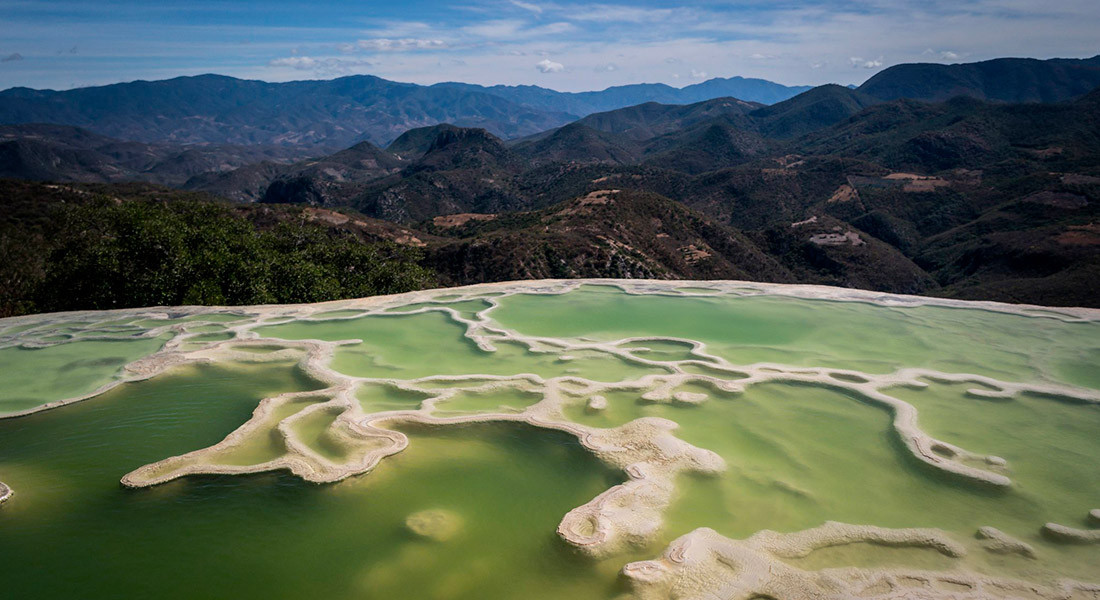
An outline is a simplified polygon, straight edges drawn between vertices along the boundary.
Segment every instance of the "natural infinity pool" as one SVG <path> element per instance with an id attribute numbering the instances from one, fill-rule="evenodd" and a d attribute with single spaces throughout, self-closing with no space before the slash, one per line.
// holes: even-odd
<path id="1" fill-rule="evenodd" d="M 889 597 L 940 598 L 1100 598 L 1100 362 L 1100 311 L 935 301 L 825 288 L 716 282 L 547 281 L 450 289 L 316 305 L 219 309 L 189 307 L 55 314 L 0 320 L 0 496 L 12 491 L 0 506 L 0 593 L 9 598 L 110 598 L 601 599 Z"/>

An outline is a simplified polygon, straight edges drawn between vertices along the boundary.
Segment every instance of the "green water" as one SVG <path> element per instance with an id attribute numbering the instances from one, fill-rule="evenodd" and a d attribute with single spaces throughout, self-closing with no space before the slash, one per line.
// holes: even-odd
<path id="1" fill-rule="evenodd" d="M 942 473 L 913 458 L 896 437 L 890 411 L 832 386 L 767 383 L 733 394 L 699 380 L 671 390 L 707 396 L 702 403 L 644 400 L 645 386 L 593 392 L 585 382 L 627 382 L 672 372 L 592 350 L 569 351 L 498 340 L 488 352 L 466 337 L 466 326 L 440 311 L 400 315 L 417 308 L 447 306 L 471 319 L 490 304 L 479 300 L 408 304 L 373 316 L 351 307 L 252 328 L 264 341 L 236 346 L 262 361 L 285 340 L 361 341 L 336 347 L 331 365 L 338 373 L 377 381 L 355 381 L 342 391 L 366 413 L 415 409 L 437 395 L 432 415 L 443 417 L 522 412 L 544 398 L 538 381 L 495 383 L 484 375 L 555 377 L 567 400 L 558 418 L 597 428 L 613 428 L 645 416 L 676 421 L 675 436 L 722 456 L 729 469 L 722 475 L 681 474 L 660 535 L 648 545 L 595 561 L 576 554 L 554 532 L 563 515 L 624 479 L 567 435 L 530 426 L 502 423 L 438 427 L 389 425 L 409 435 L 409 446 L 368 473 L 326 486 L 304 482 L 287 473 L 189 477 L 138 491 L 122 488 L 118 479 L 138 467 L 213 445 L 250 419 L 260 400 L 287 392 L 308 392 L 276 406 L 242 443 L 207 457 L 215 465 L 258 465 L 287 454 L 276 428 L 282 421 L 312 452 L 332 463 L 359 460 L 380 441 L 348 445 L 346 425 L 328 393 L 294 362 L 189 364 L 70 406 L 0 422 L 0 478 L 17 492 L 0 510 L 0 585 L 11 598 L 195 597 L 381 599 L 616 599 L 625 592 L 618 571 L 628 561 L 656 557 L 672 539 L 704 525 L 737 539 L 767 528 L 792 533 L 830 520 L 893 527 L 941 527 L 971 550 L 961 563 L 929 551 L 854 544 L 790 561 L 803 568 L 901 566 L 935 569 L 964 568 L 1045 582 L 1062 576 L 1100 582 L 1100 546 L 1057 545 L 1038 533 L 1048 520 L 1084 528 L 1086 512 L 1100 505 L 1100 407 L 1026 395 L 1003 401 L 967 396 L 976 385 L 931 383 L 927 389 L 889 388 L 886 392 L 917 407 L 921 426 L 934 436 L 975 452 L 1005 457 L 1013 486 L 997 491 Z M 705 342 L 707 351 L 740 365 L 764 362 L 885 373 L 904 366 L 977 373 L 1009 381 L 1051 381 L 1100 389 L 1100 325 L 932 306 L 897 308 L 770 296 L 637 296 L 599 285 L 566 294 L 500 296 L 488 318 L 518 332 L 570 341 L 655 336 Z M 173 308 L 171 320 L 105 314 L 29 328 L 0 326 L 6 334 L 72 340 L 43 350 L 0 346 L 0 414 L 90 392 L 117 377 L 123 364 L 159 350 L 167 340 L 128 337 L 150 326 L 240 320 L 242 315 L 189 315 Z M 708 366 L 684 340 L 647 340 L 622 344 L 640 358 L 665 362 L 696 360 L 684 372 L 736 381 L 745 375 Z M 1039 560 L 985 553 L 973 536 L 980 526 L 993 526 L 1035 546 Z M 456 534 L 443 542 L 417 536 L 404 525 L 410 514 L 442 510 L 459 522 Z M 232 337 L 222 325 L 195 325 L 185 351 Z M 118 341 L 79 340 L 109 330 L 127 337 Z M 594 392 L 606 397 L 603 411 L 587 406 Z M 409 381 L 429 376 L 467 376 L 460 380 Z M 855 374 L 836 376 L 836 384 L 863 380 Z"/>
<path id="2" fill-rule="evenodd" d="M 970 438 L 945 437 L 975 451 L 1005 452 L 1017 484 L 1007 491 L 987 490 L 929 469 L 910 456 L 895 439 L 890 412 L 835 391 L 817 387 L 769 384 L 752 388 L 740 397 L 689 407 L 632 404 L 641 413 L 673 419 L 681 425 L 678 436 L 698 446 L 714 450 L 727 460 L 731 472 L 723 478 L 693 478 L 670 514 L 670 533 L 705 525 L 733 538 L 745 537 L 762 528 L 794 532 L 830 520 L 893 527 L 937 527 L 956 533 L 959 539 L 972 538 L 978 527 L 990 525 L 1033 544 L 1046 558 L 1062 557 L 1061 573 L 1095 580 L 1099 555 L 1095 547 L 1070 547 L 1049 543 L 1038 534 L 1041 525 L 1051 520 L 1078 526 L 1100 495 L 1100 447 L 1095 436 L 1100 427 L 1095 406 L 1083 413 L 1068 405 L 1046 406 L 1045 427 L 1060 430 L 1069 422 L 1078 421 L 1053 447 L 1031 441 L 1034 428 L 1018 421 L 1016 431 L 1028 431 L 1028 436 L 1014 435 L 1012 441 L 1000 441 L 997 431 L 973 431 Z M 1009 570 L 1035 569 L 1034 561 L 1013 557 L 1006 560 Z M 959 410 L 952 417 L 957 423 L 978 420 L 980 411 Z M 996 573 L 984 552 L 975 552 L 972 563 Z M 1028 448 L 1029 459 L 1017 463 L 1011 450 Z M 1052 473 L 1040 476 L 1031 465 L 1040 465 Z"/>
<path id="3" fill-rule="evenodd" d="M 493 375 L 515 375 L 529 373 L 545 377 L 573 375 L 603 381 L 617 381 L 636 378 L 648 373 L 666 373 L 663 369 L 642 367 L 611 356 L 589 352 L 569 352 L 575 360 L 562 360 L 563 353 L 532 353 L 524 346 L 513 343 L 500 343 L 494 352 L 481 351 L 465 334 L 465 327 L 439 311 L 401 316 L 375 316 L 332 322 L 298 322 L 255 328 L 260 336 L 294 340 L 313 339 L 332 341 L 360 339 L 362 343 L 338 348 L 333 363 L 335 369 L 343 374 L 365 377 L 411 379 L 436 375 L 486 374 Z"/>
<path id="4" fill-rule="evenodd" d="M 359 316 L 363 316 L 363 311 L 357 310 L 331 310 L 333 311 L 328 311 L 317 313 L 312 317 L 316 319 L 334 319 Z"/>
<path id="5" fill-rule="evenodd" d="M 433 411 L 435 415 L 445 416 L 465 414 L 490 413 L 502 412 L 507 413 L 517 413 L 542 399 L 540 394 L 509 388 L 486 391 L 463 391 L 437 404 Z"/>
<path id="6" fill-rule="evenodd" d="M 197 367 L 181 369 L 152 381 L 126 385 L 93 400 L 61 410 L 0 423 L 0 472 L 18 494 L 0 510 L 0 579 L 9 598 L 220 597 L 247 598 L 556 598 L 615 586 L 596 567 L 573 556 L 553 532 L 559 520 L 570 509 L 589 500 L 619 479 L 565 435 L 526 427 L 490 426 L 410 431 L 410 448 L 369 475 L 322 488 L 285 475 L 194 477 L 146 490 L 122 490 L 117 481 L 124 473 L 146 463 L 214 443 L 246 419 L 262 396 L 317 387 L 288 365 L 257 367 Z M 403 527 L 407 515 L 430 507 L 456 512 L 464 521 L 459 535 L 443 544 L 418 539 Z M 526 565 L 525 577 L 516 579 L 514 565 Z M 63 565 L 45 575 L 44 565 Z"/>
<path id="7" fill-rule="evenodd" d="M 1095 362 L 1100 323 L 1067 323 L 1049 318 L 1036 318 L 974 310 L 934 307 L 889 308 L 860 303 L 813 300 L 766 296 L 701 298 L 662 296 L 632 296 L 605 286 L 587 286 L 566 295 L 521 294 L 509 298 L 490 315 L 501 324 L 529 335 L 590 338 L 608 340 L 647 335 L 685 338 L 707 343 L 709 351 L 735 363 L 776 362 L 792 365 L 846 368 L 882 374 L 903 367 L 922 367 L 951 372 L 976 373 L 1013 381 L 1046 376 L 1081 385 L 1100 385 Z"/>
<path id="8" fill-rule="evenodd" d="M 490 307 L 490 303 L 482 299 L 474 299 L 465 301 L 451 302 L 436 302 L 414 303 L 403 306 L 390 309 L 388 312 L 395 313 L 409 312 L 425 308 L 448 308 L 456 311 L 463 318 L 472 320 L 476 318 L 478 313 Z"/>
<path id="9" fill-rule="evenodd" d="M 360 386 L 356 395 L 363 412 L 367 414 L 395 410 L 414 410 L 420 407 L 421 402 L 432 395 L 428 393 L 423 393 L 401 389 L 390 385 L 366 383 Z"/>
<path id="10" fill-rule="evenodd" d="M 281 404 L 270 413 L 269 417 L 261 421 L 261 431 L 248 437 L 241 443 L 219 453 L 214 463 L 229 465 L 257 465 L 276 459 L 286 454 L 287 448 L 276 427 L 281 421 L 299 412 L 310 405 L 327 400 L 326 398 L 310 396 L 296 399 Z"/>
<path id="11" fill-rule="evenodd" d="M 88 394 L 118 378 L 121 369 L 125 364 L 156 351 L 164 345 L 166 338 L 144 338 L 124 341 L 103 341 L 95 340 L 77 341 L 41 348 L 27 348 L 16 346 L 0 348 L 0 415 L 32 408 L 45 403 Z"/>

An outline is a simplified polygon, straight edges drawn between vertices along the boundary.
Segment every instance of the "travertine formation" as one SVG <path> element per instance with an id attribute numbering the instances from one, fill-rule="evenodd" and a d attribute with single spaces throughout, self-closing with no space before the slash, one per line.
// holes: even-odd
<path id="1" fill-rule="evenodd" d="M 1055 523 L 1046 523 L 1042 529 L 1044 535 L 1053 540 L 1066 543 L 1080 543 L 1085 544 L 1096 543 L 1100 543 L 1100 529 L 1079 529 Z M 1092 514 L 1095 510 L 1090 513 L 1090 520 L 1093 516 Z"/>
<path id="2" fill-rule="evenodd" d="M 676 477 L 685 472 L 719 475 L 727 466 L 718 454 L 678 439 L 674 421 L 644 417 L 607 430 L 583 425 L 566 419 L 564 408 L 577 403 L 594 412 L 606 410 L 608 393 L 629 389 L 647 402 L 703 403 L 708 395 L 680 390 L 686 384 L 702 384 L 724 394 L 736 394 L 755 384 L 785 382 L 836 389 L 892 411 L 894 434 L 916 461 L 971 482 L 1000 488 L 1011 484 L 1004 458 L 976 454 L 925 433 L 919 426 L 915 407 L 889 394 L 892 387 L 927 388 L 928 381 L 977 384 L 971 396 L 1004 399 L 1025 392 L 1085 403 L 1100 403 L 1100 391 L 1063 385 L 1005 382 L 979 375 L 909 368 L 883 374 L 769 363 L 735 364 L 710 353 L 704 343 L 688 339 L 643 337 L 604 342 L 527 336 L 501 327 L 489 317 L 501 297 L 516 293 L 566 294 L 585 282 L 618 286 L 627 293 L 680 295 L 771 294 L 898 306 L 961 306 L 1071 321 L 1100 320 L 1098 311 L 974 303 L 813 286 L 777 286 L 731 282 L 706 282 L 707 291 L 683 291 L 684 282 L 596 281 L 547 281 L 476 286 L 446 291 L 448 300 L 439 300 L 440 290 L 313 305 L 233 308 L 243 318 L 224 327 L 232 339 L 202 343 L 203 315 L 227 311 L 215 309 L 180 309 L 196 319 L 148 329 L 141 336 L 175 335 L 159 352 L 127 365 L 116 380 L 87 395 L 53 402 L 9 416 L 32 413 L 92 397 L 122 382 L 149 378 L 183 363 L 297 360 L 304 371 L 327 387 L 319 390 L 284 394 L 263 400 L 247 422 L 216 445 L 142 467 L 122 477 L 126 487 L 147 487 L 192 474 L 234 474 L 286 470 L 306 480 L 323 484 L 368 472 L 382 460 L 405 449 L 410 441 L 398 428 L 411 425 L 439 427 L 478 422 L 516 422 L 566 432 L 603 461 L 621 470 L 624 481 L 564 515 L 557 531 L 562 538 L 587 555 L 604 557 L 653 541 L 662 527 L 662 515 L 674 496 Z M 739 542 L 702 528 L 677 540 L 660 560 L 631 563 L 623 571 L 635 584 L 639 598 L 778 598 L 863 597 L 956 598 L 999 597 L 1018 589 L 1021 595 L 1043 598 L 1064 597 L 1074 590 L 1091 593 L 1097 589 L 1071 582 L 1058 589 L 955 572 L 945 574 L 888 570 L 842 569 L 808 572 L 783 562 L 828 546 L 858 543 L 925 548 L 956 558 L 966 550 L 938 529 L 887 529 L 829 523 L 821 527 L 787 535 L 764 531 Z M 256 327 L 291 321 L 330 321 L 379 314 L 415 303 L 428 303 L 403 315 L 439 311 L 466 328 L 466 336 L 484 352 L 493 352 L 501 343 L 520 344 L 533 353 L 552 354 L 564 362 L 582 353 L 598 353 L 653 370 L 638 379 L 606 383 L 569 375 L 545 378 L 533 374 L 437 376 L 409 379 L 353 377 L 331 367 L 336 348 L 359 340 L 327 341 L 263 338 Z M 437 410 L 461 392 L 488 393 L 510 389 L 538 395 L 538 400 L 523 409 L 444 416 Z M 384 386 L 425 398 L 409 409 L 366 412 L 357 395 L 366 386 Z M 453 515 L 433 510 L 409 515 L 409 530 L 435 540 L 455 534 Z M 252 465 L 227 460 L 250 441 L 274 432 L 285 451 Z M 1034 548 L 991 527 L 983 527 L 978 533 L 988 551 L 1034 557 Z M 35 337 L 53 319 L 91 318 L 80 313 L 21 318 L 16 325 L 43 324 L 0 338 L 0 344 L 46 343 Z M 324 432 L 336 453 L 322 453 L 301 439 L 302 424 L 318 419 L 332 420 Z M 1052 538 L 1083 542 L 1100 541 L 1100 532 L 1047 524 L 1043 531 Z M 647 358 L 646 344 L 681 343 L 689 356 L 676 361 Z M 469 318 L 446 304 L 479 298 L 490 306 Z M 112 316 L 148 316 L 149 311 L 122 311 Z"/>
<path id="3" fill-rule="evenodd" d="M 793 600 L 847 599 L 854 598 L 926 600 L 1008 598 L 1090 598 L 1100 594 L 1100 586 L 1066 580 L 1055 586 L 1040 585 L 1020 580 L 985 576 L 956 570 L 942 572 L 902 569 L 833 568 L 816 571 L 803 570 L 783 560 L 805 556 L 820 548 L 857 543 L 928 549 L 953 558 L 963 556 L 964 549 L 940 531 L 925 529 L 891 529 L 829 522 L 823 526 L 791 534 L 762 531 L 744 540 L 731 540 L 707 528 L 701 528 L 675 540 L 660 558 L 627 564 L 622 573 L 631 581 L 637 600 L 712 600 L 747 600 L 758 598 Z"/>
<path id="4" fill-rule="evenodd" d="M 978 529 L 976 536 L 982 540 L 982 546 L 988 551 L 997 554 L 1017 554 L 1029 558 L 1036 558 L 1036 553 L 1032 546 L 1005 533 L 996 528 L 989 526 L 984 526 Z"/>

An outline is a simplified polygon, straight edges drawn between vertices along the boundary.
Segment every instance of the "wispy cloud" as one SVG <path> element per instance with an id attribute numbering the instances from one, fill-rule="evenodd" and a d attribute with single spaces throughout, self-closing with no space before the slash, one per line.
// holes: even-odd
<path id="1" fill-rule="evenodd" d="M 170 4 L 162 0 L 104 0 L 94 3 L 74 1 L 0 0 L 0 41 L 30 59 L 6 61 L 1 85 L 63 86 L 206 72 L 274 80 L 359 72 L 419 83 L 459 80 L 488 84 L 553 83 L 561 88 L 575 91 L 646 81 L 676 83 L 698 75 L 760 77 L 790 84 L 859 83 L 878 69 L 903 62 L 982 60 L 999 56 L 1076 57 L 1096 55 L 1100 15 L 1093 0 L 926 0 L 918 3 L 889 0 L 806 0 L 718 2 L 714 0 L 600 0 L 595 4 L 569 0 L 424 0 L 407 3 L 346 3 L 335 20 L 332 12 L 296 2 L 272 2 L 261 11 L 253 3 L 227 7 L 215 0 Z M 562 66 L 561 72 L 531 66 L 544 60 Z M 569 76 L 549 78 L 543 74 L 560 72 Z"/>
<path id="2" fill-rule="evenodd" d="M 515 6 L 534 13 L 537 14 L 541 14 L 543 11 L 542 7 L 536 4 L 522 1 L 520 0 L 510 0 L 510 3 Z"/>
<path id="3" fill-rule="evenodd" d="M 525 40 L 534 41 L 549 36 L 555 36 L 571 32 L 577 31 L 577 26 L 564 21 L 558 21 L 545 24 L 536 24 L 526 20 L 516 19 L 494 19 L 480 22 L 462 27 L 460 32 L 469 37 L 470 44 L 487 41 L 492 42 Z"/>
<path id="4" fill-rule="evenodd" d="M 316 58 L 308 56 L 292 56 L 269 61 L 269 66 L 288 68 L 299 71 L 307 71 L 322 76 L 344 75 L 363 72 L 378 65 L 378 61 L 362 58 Z"/>
<path id="5" fill-rule="evenodd" d="M 928 48 L 921 55 L 925 57 L 930 57 L 944 61 L 957 61 L 965 57 L 964 55 L 951 50 L 944 50 L 938 51 Z"/>
<path id="6" fill-rule="evenodd" d="M 353 52 L 357 50 L 376 52 L 395 52 L 419 50 L 435 50 L 447 48 L 448 44 L 442 40 L 438 39 L 406 38 L 399 39 L 379 38 L 372 39 L 362 39 L 353 44 L 340 44 L 339 49 L 344 52 Z"/>
<path id="7" fill-rule="evenodd" d="M 672 16 L 684 10 L 657 8 L 645 8 L 627 4 L 605 4 L 585 5 L 581 4 L 570 7 L 570 19 L 577 21 L 592 21 L 604 23 L 640 23 L 666 21 Z"/>
<path id="8" fill-rule="evenodd" d="M 11 62 L 20 61 L 24 60 L 24 56 L 17 52 L 16 52 L 0 58 L 0 63 L 4 63 Z"/>

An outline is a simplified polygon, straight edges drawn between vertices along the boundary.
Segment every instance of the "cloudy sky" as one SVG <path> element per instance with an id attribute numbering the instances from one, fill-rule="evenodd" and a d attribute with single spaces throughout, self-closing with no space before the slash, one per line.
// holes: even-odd
<path id="1" fill-rule="evenodd" d="M 859 83 L 885 67 L 904 62 L 968 62 L 1004 56 L 1085 57 L 1100 54 L 1100 0 L 747 0 L 670 2 L 653 0 L 597 3 L 530 0 L 393 0 L 387 1 L 213 0 L 0 0 L 0 89 L 16 86 L 55 89 L 206 73 L 276 81 L 372 74 L 395 80 L 422 83 L 457 81 L 485 84 L 533 84 L 565 91 L 578 91 L 639 82 L 662 82 L 679 87 L 713 77 L 760 77 L 786 84 Z"/>

